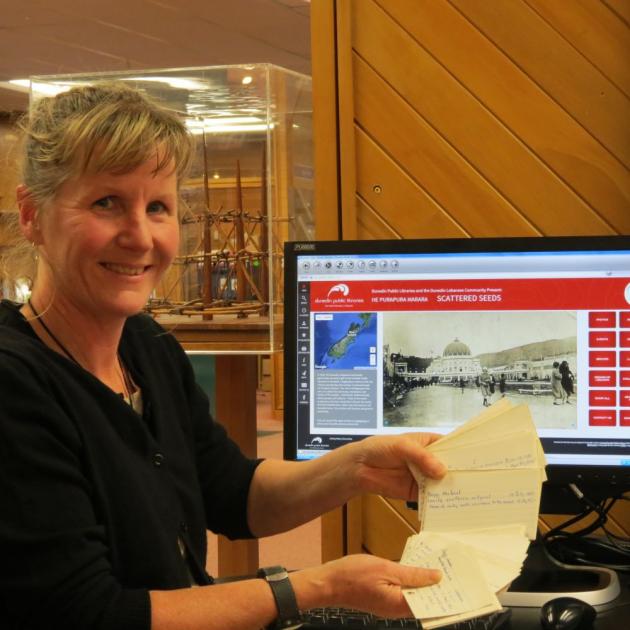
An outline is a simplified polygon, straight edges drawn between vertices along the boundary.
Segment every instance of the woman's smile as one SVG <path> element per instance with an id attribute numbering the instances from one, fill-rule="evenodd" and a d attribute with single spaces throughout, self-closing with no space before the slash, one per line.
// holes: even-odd
<path id="1" fill-rule="evenodd" d="M 129 265 L 105 262 L 100 264 L 109 271 L 122 276 L 139 276 L 150 269 L 152 265 Z"/>

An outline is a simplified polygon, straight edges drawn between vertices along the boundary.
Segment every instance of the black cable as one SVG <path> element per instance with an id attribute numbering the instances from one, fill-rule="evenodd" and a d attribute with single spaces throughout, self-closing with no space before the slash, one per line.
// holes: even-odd
<path id="1" fill-rule="evenodd" d="M 574 484 L 569 484 L 570 489 L 584 506 L 584 511 L 551 529 L 542 536 L 542 542 L 545 553 L 556 560 L 566 564 L 589 565 L 620 571 L 630 571 L 630 540 L 612 533 L 606 526 L 608 519 L 608 514 L 618 500 L 629 500 L 624 494 L 603 499 L 596 503 L 592 501 Z M 567 528 L 593 515 L 597 515 L 593 522 L 575 531 L 566 531 Z M 606 562 L 598 560 L 592 557 L 594 551 L 598 552 L 605 556 L 618 557 L 620 561 Z M 600 528 L 606 537 L 608 541 L 587 537 L 592 533 Z"/>

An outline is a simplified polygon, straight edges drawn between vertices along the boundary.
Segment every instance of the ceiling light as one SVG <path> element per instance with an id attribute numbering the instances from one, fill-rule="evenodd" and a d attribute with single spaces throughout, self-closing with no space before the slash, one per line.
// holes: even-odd
<path id="1" fill-rule="evenodd" d="M 242 78 L 242 84 L 245 85 L 251 84 L 253 80 L 252 76 L 248 75 L 247 75 Z"/>

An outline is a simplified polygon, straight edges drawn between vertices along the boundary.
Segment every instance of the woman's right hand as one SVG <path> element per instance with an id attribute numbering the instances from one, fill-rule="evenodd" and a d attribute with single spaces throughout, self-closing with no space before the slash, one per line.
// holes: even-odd
<path id="1" fill-rule="evenodd" d="M 440 581 L 441 575 L 439 570 L 406 566 L 370 555 L 351 555 L 319 566 L 292 573 L 290 578 L 301 610 L 323 606 L 339 606 L 362 610 L 383 617 L 397 618 L 412 616 L 402 592 L 402 588 L 414 588 L 432 585 Z"/>

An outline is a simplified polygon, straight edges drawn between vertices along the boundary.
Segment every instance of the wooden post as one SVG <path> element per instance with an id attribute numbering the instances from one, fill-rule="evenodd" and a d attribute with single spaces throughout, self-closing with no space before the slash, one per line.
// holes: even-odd
<path id="1" fill-rule="evenodd" d="M 223 424 L 231 438 L 237 442 L 243 452 L 249 457 L 256 457 L 257 448 L 256 417 L 257 355 L 218 355 L 216 359 L 216 410 L 217 420 Z M 258 542 L 254 540 L 230 541 L 222 536 L 218 536 L 218 577 L 248 575 L 255 574 L 259 564 Z"/>

